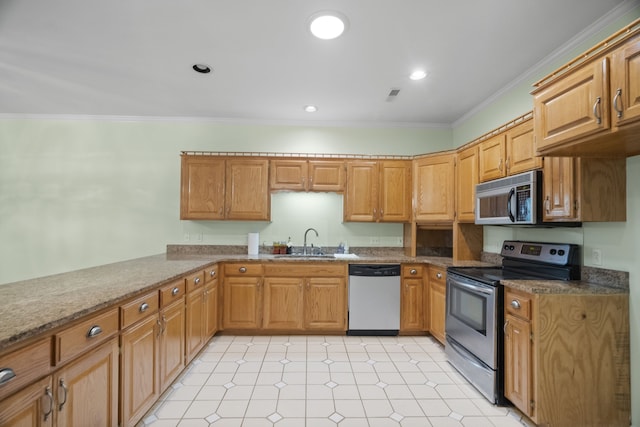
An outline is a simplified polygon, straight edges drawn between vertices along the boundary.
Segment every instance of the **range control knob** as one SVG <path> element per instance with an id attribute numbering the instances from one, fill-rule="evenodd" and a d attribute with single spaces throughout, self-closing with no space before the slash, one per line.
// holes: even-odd
<path id="1" fill-rule="evenodd" d="M 512 251 L 516 248 L 512 245 L 510 245 L 509 248 L 510 251 Z"/>
<path id="2" fill-rule="evenodd" d="M 551 255 L 555 255 L 557 253 L 556 249 L 551 249 L 550 252 Z"/>
<path id="3" fill-rule="evenodd" d="M 503 248 L 505 250 L 509 250 L 509 245 L 507 245 L 505 244 Z"/>
<path id="4" fill-rule="evenodd" d="M 561 249 L 559 251 L 558 249 L 558 254 L 559 256 L 563 256 L 565 255 L 565 251 Z"/>

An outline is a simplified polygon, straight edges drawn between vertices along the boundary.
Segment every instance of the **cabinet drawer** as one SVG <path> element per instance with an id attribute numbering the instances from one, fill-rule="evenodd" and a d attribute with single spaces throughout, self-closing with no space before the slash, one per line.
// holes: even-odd
<path id="1" fill-rule="evenodd" d="M 230 263 L 224 265 L 224 272 L 226 276 L 234 275 L 235 276 L 243 275 L 250 276 L 259 276 L 263 275 L 263 265 L 258 263 Z"/>
<path id="2" fill-rule="evenodd" d="M 433 282 L 437 282 L 443 285 L 447 284 L 446 283 L 446 270 L 442 268 L 436 267 L 431 266 L 430 268 L 429 266 L 429 280 Z"/>
<path id="3" fill-rule="evenodd" d="M 316 264 L 299 264 L 279 263 L 269 263 L 264 265 L 264 275 L 272 277 L 346 277 L 347 273 L 347 269 L 346 264 L 340 263 L 335 264 L 328 262 L 324 262 Z"/>
<path id="4" fill-rule="evenodd" d="M 205 282 L 208 283 L 212 281 L 218 277 L 218 268 L 217 264 L 212 266 L 208 267 L 204 270 L 205 276 Z"/>
<path id="5" fill-rule="evenodd" d="M 402 275 L 403 277 L 412 278 L 421 278 L 423 274 L 423 266 L 421 265 L 402 265 Z"/>
<path id="6" fill-rule="evenodd" d="M 192 291 L 197 288 L 202 288 L 205 282 L 205 270 L 193 273 L 186 277 L 186 292 L 188 293 Z"/>
<path id="7" fill-rule="evenodd" d="M 105 341 L 105 340 L 118 333 L 118 308 L 113 308 L 108 311 L 90 317 L 83 321 L 56 334 L 55 344 L 55 363 L 59 364 L 69 360 L 83 352 Z"/>
<path id="8" fill-rule="evenodd" d="M 519 293 L 517 293 L 507 288 L 505 290 L 504 303 L 507 313 L 511 314 L 515 316 L 520 317 L 527 320 L 531 320 L 531 299 L 529 296 Z"/>
<path id="9" fill-rule="evenodd" d="M 23 348 L 4 355 L 0 357 L 0 400 L 27 384 L 49 373 L 51 366 L 51 337 L 49 336 Z"/>
<path id="10" fill-rule="evenodd" d="M 121 313 L 121 324 L 122 330 L 135 323 L 158 311 L 159 305 L 157 290 L 146 294 L 120 307 Z"/>
<path id="11" fill-rule="evenodd" d="M 160 289 L 160 306 L 163 308 L 180 299 L 185 295 L 186 285 L 184 279 L 179 279 L 170 284 L 167 285 Z"/>

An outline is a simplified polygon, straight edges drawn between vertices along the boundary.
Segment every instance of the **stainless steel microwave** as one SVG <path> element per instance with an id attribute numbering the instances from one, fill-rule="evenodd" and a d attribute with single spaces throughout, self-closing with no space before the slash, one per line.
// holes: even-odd
<path id="1" fill-rule="evenodd" d="M 479 184 L 476 187 L 476 200 L 475 223 L 487 225 L 534 225 L 542 222 L 539 206 L 541 202 L 542 172 L 538 170 L 527 172 Z"/>

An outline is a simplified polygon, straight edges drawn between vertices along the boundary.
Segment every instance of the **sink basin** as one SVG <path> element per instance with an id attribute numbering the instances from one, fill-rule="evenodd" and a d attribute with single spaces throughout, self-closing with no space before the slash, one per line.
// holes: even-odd
<path id="1" fill-rule="evenodd" d="M 300 253 L 295 253 L 293 254 L 284 254 L 274 255 L 274 258 L 334 258 L 334 254 L 310 254 L 304 255 Z"/>

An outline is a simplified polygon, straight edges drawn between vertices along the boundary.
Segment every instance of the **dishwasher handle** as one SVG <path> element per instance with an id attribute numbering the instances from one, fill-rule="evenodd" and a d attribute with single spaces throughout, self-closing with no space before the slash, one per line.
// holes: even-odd
<path id="1" fill-rule="evenodd" d="M 401 276 L 401 271 L 400 264 L 349 264 L 349 276 L 378 277 Z"/>

